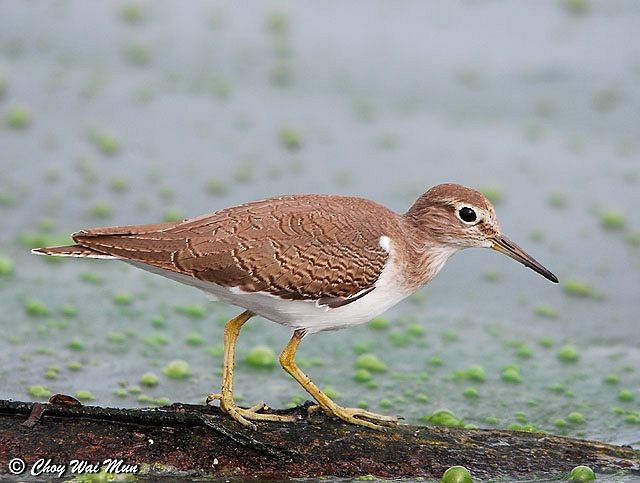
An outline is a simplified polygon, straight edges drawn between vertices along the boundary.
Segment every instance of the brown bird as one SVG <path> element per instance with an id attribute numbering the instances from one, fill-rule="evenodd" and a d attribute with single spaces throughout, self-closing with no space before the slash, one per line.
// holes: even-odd
<path id="1" fill-rule="evenodd" d="M 341 407 L 320 390 L 297 366 L 295 356 L 299 343 L 309 333 L 340 329 L 367 322 L 401 301 L 434 278 L 450 256 L 462 249 L 472 247 L 492 248 L 511 257 L 557 284 L 558 278 L 502 234 L 492 205 L 480 192 L 455 184 L 442 184 L 432 188 L 419 197 L 406 213 L 398 214 L 372 201 L 355 197 L 318 195 L 292 195 L 251 202 L 180 222 L 86 229 L 72 235 L 75 245 L 34 249 L 33 253 L 62 256 L 116 259 L 198 288 L 218 299 L 245 309 L 243 313 L 226 323 L 224 334 L 224 369 L 221 394 L 211 394 L 206 401 L 219 400 L 221 409 L 240 423 L 255 429 L 254 420 L 291 421 L 291 417 L 261 413 L 264 403 L 247 409 L 235 405 L 233 394 L 234 351 L 240 327 L 256 314 L 293 329 L 293 335 L 279 357 L 281 365 L 317 402 L 326 413 L 351 423 L 377 429 L 397 423 L 398 418 L 376 414 L 363 409 Z"/>

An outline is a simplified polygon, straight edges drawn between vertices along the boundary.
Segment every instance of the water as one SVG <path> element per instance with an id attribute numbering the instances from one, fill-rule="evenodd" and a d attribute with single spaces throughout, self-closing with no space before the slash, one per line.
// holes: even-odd
<path id="1" fill-rule="evenodd" d="M 495 252 L 470 250 L 455 256 L 429 286 L 385 315 L 390 327 L 380 330 L 365 326 L 306 338 L 298 354 L 315 383 L 337 392 L 337 402 L 405 416 L 410 423 L 446 407 L 466 423 L 484 427 L 531 426 L 554 433 L 638 446 L 640 439 L 640 341 L 637 321 L 640 279 L 640 175 L 639 134 L 640 6 L 634 1 L 591 2 L 583 15 L 551 0 L 524 4 L 497 0 L 456 2 L 325 2 L 321 3 L 257 2 L 249 9 L 230 3 L 142 2 L 141 21 L 121 4 L 72 1 L 0 4 L 0 78 L 6 82 L 0 102 L 0 215 L 0 253 L 14 264 L 13 274 L 1 277 L 0 397 L 23 400 L 46 399 L 46 393 L 89 391 L 94 405 L 141 406 L 169 401 L 198 402 L 220 385 L 222 326 L 238 309 L 208 301 L 200 292 L 114 262 L 71 260 L 53 262 L 28 254 L 29 244 L 62 242 L 69 233 L 88 226 L 146 223 L 169 217 L 192 216 L 250 200 L 293 191 L 351 194 L 372 198 L 402 212 L 427 187 L 449 180 L 500 194 L 496 207 L 504 231 L 560 277 L 559 287 Z M 265 345 L 277 353 L 290 337 L 287 329 L 257 318 L 244 328 L 238 344 L 237 393 L 245 405 L 261 399 L 278 408 L 305 399 L 303 391 L 278 368 L 257 370 L 243 361 L 252 348 Z M 357 359 L 362 352 L 374 353 L 388 368 L 367 383 L 353 382 Z M 168 378 L 162 370 L 175 359 L 188 361 L 191 375 L 184 380 Z M 574 278 L 592 285 L 595 296 L 571 297 L 562 284 Z M 565 363 L 557 355 L 567 343 L 577 348 L 579 360 Z M 202 305 L 203 317 L 183 315 L 175 307 Z M 516 364 L 521 383 L 505 381 L 504 368 Z M 44 303 L 46 316 L 27 313 L 30 299 Z M 482 366 L 485 380 L 469 378 L 470 366 Z M 144 373 L 157 375 L 158 385 L 140 385 Z M 17 105 L 27 109 L 30 121 L 23 130 Z M 87 282 L 87 272 L 103 279 L 101 284 Z"/>

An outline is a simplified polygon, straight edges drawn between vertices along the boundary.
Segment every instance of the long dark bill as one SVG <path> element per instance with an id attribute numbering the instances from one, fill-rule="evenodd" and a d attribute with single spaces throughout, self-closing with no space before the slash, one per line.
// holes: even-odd
<path id="1" fill-rule="evenodd" d="M 506 255 L 521 263 L 527 267 L 535 271 L 554 283 L 558 283 L 558 278 L 551 272 L 547 269 L 515 243 L 508 239 L 507 237 L 501 235 L 492 239 L 493 243 L 493 249 Z"/>

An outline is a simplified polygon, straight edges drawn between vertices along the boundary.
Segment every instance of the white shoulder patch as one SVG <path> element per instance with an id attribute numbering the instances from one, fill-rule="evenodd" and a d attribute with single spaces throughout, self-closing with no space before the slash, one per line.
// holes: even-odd
<path id="1" fill-rule="evenodd" d="M 382 236 L 381 236 L 379 240 L 379 244 L 383 249 L 389 253 L 391 252 L 391 240 L 388 236 L 384 235 Z"/>

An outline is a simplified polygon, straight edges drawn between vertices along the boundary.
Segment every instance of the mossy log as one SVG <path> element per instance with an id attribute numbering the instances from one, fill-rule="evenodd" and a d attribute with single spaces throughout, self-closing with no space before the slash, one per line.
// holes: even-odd
<path id="1" fill-rule="evenodd" d="M 52 464 L 66 464 L 74 459 L 100 463 L 106 459 L 121 459 L 124 464 L 150 468 L 152 472 L 197 476 L 256 478 L 351 477 L 373 475 L 380 477 L 440 477 L 447 468 L 454 465 L 465 465 L 475 477 L 483 479 L 503 477 L 516 478 L 565 474 L 578 465 L 588 465 L 597 472 L 608 473 L 623 471 L 640 474 L 640 451 L 630 448 L 539 433 L 499 430 L 477 430 L 403 425 L 381 432 L 353 426 L 331 419 L 318 412 L 308 413 L 309 403 L 290 410 L 273 412 L 299 415 L 297 423 L 258 423 L 258 432 L 246 428 L 225 416 L 215 407 L 183 404 L 151 409 L 115 409 L 79 405 L 73 398 L 57 396 L 56 403 L 31 403 L 0 400 L 0 475 L 8 474 L 9 460 L 18 457 L 25 461 L 27 475 L 34 463 L 41 458 L 50 459 Z"/>

